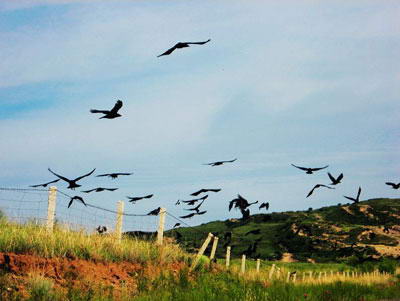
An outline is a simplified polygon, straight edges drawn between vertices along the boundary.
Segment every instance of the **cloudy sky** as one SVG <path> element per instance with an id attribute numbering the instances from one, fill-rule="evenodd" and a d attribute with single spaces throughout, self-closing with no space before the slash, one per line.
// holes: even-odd
<path id="1" fill-rule="evenodd" d="M 240 216 L 239 212 L 228 212 L 227 203 L 239 193 L 250 200 L 269 201 L 272 211 L 299 210 L 346 202 L 342 195 L 355 195 L 359 185 L 363 188 L 362 199 L 378 197 L 398 197 L 399 193 L 384 185 L 386 181 L 399 182 L 400 52 L 400 5 L 398 1 L 137 1 L 112 1 L 3 0 L 0 4 L 0 171 L 1 187 L 25 187 L 54 179 L 47 167 L 69 178 L 75 178 L 95 168 L 97 173 L 134 172 L 133 176 L 113 180 L 93 177 L 80 181 L 84 190 L 100 186 L 121 188 L 114 193 L 104 192 L 87 196 L 87 202 L 114 209 L 116 201 L 132 196 L 154 193 L 155 198 L 126 206 L 128 212 L 141 214 L 162 205 L 174 215 L 184 215 L 183 208 L 174 205 L 177 199 L 189 199 L 191 193 L 201 188 L 223 188 L 220 193 L 211 195 L 203 206 L 209 213 L 189 220 L 191 224 Z M 334 190 L 319 190 L 309 198 L 304 198 L 315 183 L 329 183 L 325 170 L 310 176 L 292 167 L 290 163 L 316 167 L 329 164 L 328 170 L 336 176 L 343 171 L 345 181 Z M 89 109 L 110 109 L 118 98 L 123 100 L 122 117 L 114 120 L 100 120 Z M 211 43 L 176 51 L 171 56 L 155 57 L 179 41 L 203 41 L 211 38 Z M 235 163 L 218 167 L 206 166 L 202 163 L 239 158 Z M 58 182 L 58 188 L 66 192 L 66 184 Z M 255 206 L 251 213 L 259 212 Z"/>

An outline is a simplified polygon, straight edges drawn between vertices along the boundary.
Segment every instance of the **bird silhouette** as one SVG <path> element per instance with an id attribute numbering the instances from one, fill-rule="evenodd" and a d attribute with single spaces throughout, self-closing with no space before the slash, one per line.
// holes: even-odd
<path id="1" fill-rule="evenodd" d="M 38 187 L 46 187 L 50 184 L 58 182 L 60 179 L 58 179 L 42 184 L 33 185 L 29 186 L 35 188 Z"/>
<path id="2" fill-rule="evenodd" d="M 397 183 L 387 182 L 385 184 L 390 186 L 394 189 L 399 189 L 400 187 L 400 183 L 395 184 Z"/>
<path id="3" fill-rule="evenodd" d="M 62 176 L 55 173 L 49 168 L 48 169 L 52 174 L 56 176 L 62 180 L 66 181 L 69 185 L 67 188 L 74 190 L 75 190 L 75 188 L 82 186 L 76 183 L 77 182 L 85 177 L 89 176 L 94 172 L 96 168 L 95 168 L 90 172 L 73 180 L 70 180 L 65 177 Z"/>
<path id="4" fill-rule="evenodd" d="M 94 189 L 88 190 L 87 190 L 81 192 L 88 193 L 93 192 L 93 191 L 97 192 L 108 191 L 114 191 L 118 189 L 119 188 L 107 188 L 99 187 Z"/>
<path id="5" fill-rule="evenodd" d="M 265 202 L 263 203 L 259 206 L 259 210 L 262 210 L 260 209 L 265 208 L 267 211 L 269 208 L 269 202 Z"/>
<path id="6" fill-rule="evenodd" d="M 200 198 L 189 200 L 185 201 L 181 201 L 189 205 L 193 205 L 197 202 L 201 200 L 203 200 L 203 201 L 208 198 L 208 195 L 206 195 Z"/>
<path id="7" fill-rule="evenodd" d="M 181 225 L 180 223 L 177 223 L 172 227 L 175 228 Z"/>
<path id="8" fill-rule="evenodd" d="M 222 190 L 220 189 L 202 189 L 200 190 L 195 192 L 190 195 L 195 196 L 196 196 L 202 193 L 209 192 L 218 192 Z"/>
<path id="9" fill-rule="evenodd" d="M 313 174 L 313 172 L 323 169 L 327 168 L 330 165 L 323 166 L 325 167 L 317 168 L 310 168 L 297 166 L 293 164 L 290 164 L 293 166 L 299 169 L 306 171 L 307 174 Z"/>
<path id="10" fill-rule="evenodd" d="M 238 159 L 236 158 L 232 160 L 220 161 L 218 161 L 204 164 L 202 165 L 218 166 L 222 165 L 226 163 L 231 163 L 236 161 Z"/>
<path id="11" fill-rule="evenodd" d="M 180 205 L 180 200 L 176 200 L 178 201 L 174 204 L 176 205 Z"/>
<path id="12" fill-rule="evenodd" d="M 349 196 L 344 196 L 345 198 L 350 200 L 356 203 L 360 202 L 359 201 L 359 199 L 361 192 L 361 187 L 359 187 L 358 191 L 357 196 L 356 198 L 348 197 Z"/>
<path id="13" fill-rule="evenodd" d="M 134 203 L 139 200 L 145 199 L 149 199 L 149 198 L 153 197 L 153 194 L 149 194 L 151 195 L 148 195 L 140 197 L 131 197 L 127 196 L 127 197 L 129 200 L 129 202 L 133 202 Z"/>
<path id="14" fill-rule="evenodd" d="M 111 110 L 101 110 L 91 109 L 90 112 L 93 113 L 101 113 L 105 115 L 101 117 L 98 119 L 102 119 L 104 118 L 108 119 L 112 119 L 123 116 L 118 113 L 118 112 L 121 108 L 123 104 L 121 100 L 117 100 L 117 101 L 114 106 Z"/>
<path id="15" fill-rule="evenodd" d="M 86 207 L 87 205 L 84 201 L 82 197 L 78 196 L 73 196 L 73 198 L 72 196 L 68 205 L 68 208 L 70 208 L 70 207 L 75 200 L 79 201 L 85 205 Z"/>
<path id="16" fill-rule="evenodd" d="M 204 202 L 204 199 L 200 204 L 195 207 L 189 209 L 185 209 L 183 210 L 192 211 L 197 211 L 195 212 L 199 213 L 199 209 Z"/>
<path id="17" fill-rule="evenodd" d="M 129 176 L 127 175 L 131 175 L 134 173 L 109 173 L 105 174 L 98 175 L 95 177 L 109 177 L 113 179 L 115 179 L 119 176 L 123 176 L 124 175 Z"/>
<path id="18" fill-rule="evenodd" d="M 237 198 L 232 200 L 229 204 L 229 211 L 234 207 L 236 208 L 245 209 L 254 204 L 258 203 L 258 201 L 257 201 L 250 203 L 244 198 L 243 198 L 239 193 Z"/>
<path id="19" fill-rule="evenodd" d="M 174 46 L 163 53 L 157 56 L 158 57 L 169 55 L 174 51 L 177 49 L 185 48 L 190 47 L 191 44 L 198 45 L 203 45 L 209 42 L 210 40 L 209 38 L 207 41 L 201 42 L 179 42 L 176 44 Z"/>
<path id="20" fill-rule="evenodd" d="M 190 218 L 196 215 L 202 215 L 206 213 L 208 211 L 202 211 L 200 212 L 192 213 L 185 216 L 180 216 L 180 218 Z"/>
<path id="21" fill-rule="evenodd" d="M 153 215 L 157 216 L 159 213 L 161 209 L 161 207 L 158 207 L 158 208 L 151 211 L 146 215 Z"/>
<path id="22" fill-rule="evenodd" d="M 315 189 L 322 187 L 328 188 L 331 189 L 335 189 L 335 188 L 327 186 L 328 185 L 320 184 L 316 184 L 309 193 L 308 192 L 307 199 L 310 195 L 311 196 Z"/>
<path id="23" fill-rule="evenodd" d="M 343 173 L 342 173 L 336 178 L 334 178 L 329 172 L 327 173 L 329 177 L 332 182 L 330 185 L 336 185 L 340 183 L 341 183 L 341 181 L 343 178 Z"/>
<path id="24" fill-rule="evenodd" d="M 100 234 L 106 233 L 107 231 L 107 227 L 105 226 L 98 226 L 96 229 L 96 231 Z"/>

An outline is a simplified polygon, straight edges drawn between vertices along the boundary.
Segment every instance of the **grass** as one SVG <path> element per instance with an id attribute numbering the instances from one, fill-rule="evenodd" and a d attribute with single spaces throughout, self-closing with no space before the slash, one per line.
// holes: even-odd
<path id="1" fill-rule="evenodd" d="M 191 256 L 183 251 L 177 244 L 168 244 L 161 248 L 156 247 L 153 242 L 144 241 L 130 237 L 125 237 L 119 242 L 111 235 L 88 234 L 84 232 L 75 232 L 64 230 L 61 228 L 54 229 L 53 233 L 49 233 L 45 228 L 31 224 L 26 224 L 22 225 L 9 222 L 0 218 L 0 252 L 13 252 L 19 254 L 30 254 L 48 258 L 57 257 L 79 258 L 80 259 L 91 260 L 89 259 L 117 262 L 124 261 L 141 263 L 156 262 L 162 257 L 163 262 L 180 262 L 188 260 Z"/>

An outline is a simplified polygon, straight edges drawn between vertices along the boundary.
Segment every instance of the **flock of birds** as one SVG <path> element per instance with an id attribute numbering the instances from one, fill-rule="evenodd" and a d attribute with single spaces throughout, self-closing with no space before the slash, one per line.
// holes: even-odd
<path id="1" fill-rule="evenodd" d="M 194 206 L 183 210 L 192 212 L 179 217 L 183 219 L 191 218 L 197 215 L 204 215 L 207 211 L 201 211 L 200 208 L 209 196 L 209 192 L 216 193 L 222 190 L 220 188 L 216 189 L 200 189 L 190 195 L 196 197 L 203 194 L 204 196 L 188 200 L 178 200 L 174 205 L 179 205 L 182 203 L 188 206 Z M 94 169 L 88 173 L 73 179 L 69 179 L 52 171 L 49 167 L 48 169 L 50 173 L 57 177 L 57 179 L 41 184 L 30 186 L 33 187 L 46 187 L 61 180 L 69 184 L 67 188 L 73 190 L 82 186 L 76 182 L 92 175 L 96 169 Z M 230 201 L 228 206 L 229 212 L 233 208 L 240 210 L 243 218 L 248 218 L 250 215 L 249 207 L 259 202 L 250 202 L 239 194 L 236 198 Z M 105 110 L 91 109 L 90 112 L 94 114 L 104 114 L 98 119 L 113 119 L 123 117 L 119 112 L 123 105 L 122 100 L 117 100 L 113 108 L 109 110 Z M 343 172 L 336 179 L 332 174 L 328 172 L 328 176 L 331 182 L 330 184 L 316 184 L 308 193 L 306 197 L 310 197 L 318 189 L 322 188 L 331 189 L 335 189 L 333 186 L 340 184 L 343 178 Z M 201 42 L 179 42 L 161 54 L 156 57 L 160 57 L 169 55 L 178 49 L 187 48 L 191 45 L 204 45 L 211 41 L 209 39 Z M 306 172 L 306 174 L 312 174 L 328 167 L 328 165 L 316 168 L 303 167 L 292 164 L 292 166 Z M 108 177 L 112 179 L 116 179 L 120 176 L 129 176 L 133 173 L 125 173 L 118 172 L 114 173 L 100 174 L 95 177 Z M 80 191 L 86 193 L 109 191 L 115 191 L 119 188 L 113 188 L 97 187 L 90 189 Z M 127 196 L 129 202 L 134 204 L 140 200 L 153 198 L 153 194 L 142 196 Z M 223 165 L 229 163 L 234 163 L 237 158 L 231 160 L 219 161 L 203 164 L 214 167 Z M 86 206 L 86 202 L 81 196 L 75 195 L 70 200 L 68 207 L 69 209 L 75 200 Z M 357 203 L 360 201 L 361 187 L 359 187 L 356 197 L 343 196 L 347 199 Z M 259 210 L 264 209 L 269 210 L 269 202 L 264 202 L 259 205 Z M 394 189 L 400 189 L 400 183 L 385 182 Z M 150 215 L 158 215 L 162 207 L 158 207 L 147 214 Z M 98 232 L 105 231 L 99 225 Z M 178 227 L 181 223 L 176 223 L 173 228 Z"/>

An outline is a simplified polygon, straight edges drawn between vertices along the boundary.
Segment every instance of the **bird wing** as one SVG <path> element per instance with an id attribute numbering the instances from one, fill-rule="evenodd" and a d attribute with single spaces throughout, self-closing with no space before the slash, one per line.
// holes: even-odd
<path id="1" fill-rule="evenodd" d="M 77 199 L 81 202 L 86 206 L 87 206 L 87 205 L 83 199 L 84 198 L 78 197 Z"/>
<path id="2" fill-rule="evenodd" d="M 192 196 L 196 196 L 202 193 L 208 191 L 206 189 L 203 189 L 199 190 L 191 194 Z"/>
<path id="3" fill-rule="evenodd" d="M 95 176 L 97 177 L 102 177 L 109 176 L 112 174 L 102 174 L 100 175 Z"/>
<path id="4" fill-rule="evenodd" d="M 229 206 L 229 210 L 230 212 L 233 206 L 236 201 L 237 200 L 232 200 L 233 201 L 230 201 Z"/>
<path id="5" fill-rule="evenodd" d="M 220 189 L 208 189 L 208 191 L 214 192 L 218 192 L 222 190 Z"/>
<path id="6" fill-rule="evenodd" d="M 72 204 L 74 200 L 74 198 L 71 198 L 71 199 L 68 205 L 68 207 L 69 209 Z"/>
<path id="7" fill-rule="evenodd" d="M 333 187 L 331 187 L 323 184 L 319 184 L 319 187 L 324 187 L 330 189 L 336 189 Z"/>
<path id="8" fill-rule="evenodd" d="M 118 189 L 119 188 L 103 188 L 106 190 L 110 191 L 114 191 Z"/>
<path id="9" fill-rule="evenodd" d="M 121 100 L 118 100 L 114 106 L 111 110 L 110 112 L 113 113 L 117 113 L 120 108 L 122 107 L 123 103 Z"/>
<path id="10" fill-rule="evenodd" d="M 343 178 L 343 173 L 342 173 L 338 176 L 337 181 L 341 181 Z"/>
<path id="11" fill-rule="evenodd" d="M 180 43 L 187 44 L 192 44 L 199 45 L 203 45 L 209 42 L 210 41 L 212 40 L 210 39 L 206 40 L 208 41 L 198 42 L 182 42 Z"/>
<path id="12" fill-rule="evenodd" d="M 293 164 L 290 164 L 293 166 L 299 169 L 307 171 L 308 169 L 308 168 L 297 166 Z"/>
<path id="13" fill-rule="evenodd" d="M 344 196 L 345 198 L 351 200 L 351 201 L 355 201 L 357 200 L 351 197 Z"/>
<path id="14" fill-rule="evenodd" d="M 236 157 L 235 159 L 224 161 L 220 161 L 226 163 L 231 163 L 236 161 L 237 159 Z"/>
<path id="15" fill-rule="evenodd" d="M 356 199 L 358 200 L 360 196 L 361 192 L 361 187 L 359 187 L 357 195 L 357 198 Z"/>
<path id="16" fill-rule="evenodd" d="M 177 49 L 176 46 L 176 45 L 174 46 L 163 53 L 157 56 L 158 57 L 159 57 L 171 54 L 173 51 Z"/>
<path id="17" fill-rule="evenodd" d="M 327 173 L 331 181 L 333 182 L 337 181 L 336 180 L 329 172 Z"/>
<path id="18" fill-rule="evenodd" d="M 100 113 L 107 114 L 111 112 L 107 110 L 101 110 L 91 109 L 90 112 L 93 113 Z"/>
<path id="19" fill-rule="evenodd" d="M 397 185 L 396 184 L 391 182 L 386 182 L 385 184 L 393 187 Z M 35 186 L 30 186 L 33 187 Z"/>
<path id="20" fill-rule="evenodd" d="M 131 197 L 127 196 L 127 197 L 129 200 L 129 202 L 134 202 L 139 200 L 143 198 L 139 197 Z"/>
<path id="21" fill-rule="evenodd" d="M 86 174 L 75 179 L 74 182 L 76 182 L 80 180 L 85 177 L 90 176 L 96 169 L 95 167 L 92 171 Z"/>
<path id="22" fill-rule="evenodd" d="M 30 185 L 29 187 L 35 188 L 38 187 L 42 186 L 45 187 L 44 185 L 47 185 L 45 184 L 39 184 L 35 185 Z"/>
<path id="23" fill-rule="evenodd" d="M 70 181 L 70 180 L 62 176 L 55 173 L 49 168 L 48 169 L 52 174 L 65 181 L 69 183 Z"/>
<path id="24" fill-rule="evenodd" d="M 90 189 L 92 190 L 87 190 L 81 192 L 88 193 L 89 193 L 96 190 L 97 189 Z"/>
<path id="25" fill-rule="evenodd" d="M 206 213 L 208 211 L 203 211 L 196 213 L 196 215 L 202 215 Z"/>
<path id="26" fill-rule="evenodd" d="M 325 166 L 320 168 L 310 168 L 312 171 L 316 171 L 327 168 L 328 167 L 330 166 L 328 165 Z"/>
<path id="27" fill-rule="evenodd" d="M 192 213 L 184 216 L 180 216 L 180 218 L 189 218 L 194 216 L 195 214 L 196 213 Z"/>
<path id="28" fill-rule="evenodd" d="M 141 198 L 146 198 L 147 199 L 152 197 L 154 195 L 152 194 L 144 196 Z"/>
<path id="29" fill-rule="evenodd" d="M 308 194 L 307 197 L 311 196 L 314 191 L 318 186 L 316 184 Z"/>

